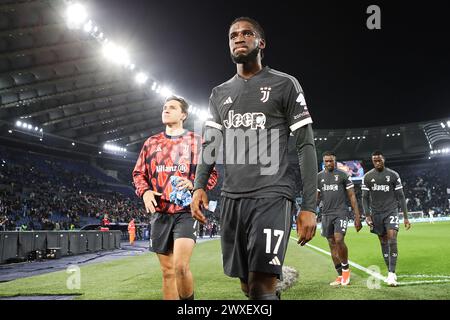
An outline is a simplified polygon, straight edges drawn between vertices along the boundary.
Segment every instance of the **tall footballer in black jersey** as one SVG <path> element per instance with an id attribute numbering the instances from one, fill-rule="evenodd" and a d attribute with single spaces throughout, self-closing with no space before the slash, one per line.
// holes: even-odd
<path id="1" fill-rule="evenodd" d="M 311 118 L 301 86 L 293 76 L 262 66 L 263 50 L 266 44 L 264 32 L 259 23 L 249 17 L 240 17 L 231 23 L 228 36 L 231 57 L 237 68 L 237 75 L 212 90 L 210 101 L 211 120 L 205 123 L 205 136 L 202 151 L 202 163 L 197 166 L 192 206 L 192 215 L 202 223 L 206 221 L 201 211 L 202 206 L 207 208 L 208 199 L 204 190 L 210 173 L 217 158 L 219 149 L 223 141 L 225 174 L 220 207 L 221 215 L 221 240 L 224 272 L 229 276 L 240 278 L 242 291 L 251 299 L 266 300 L 278 299 L 276 292 L 276 281 L 282 274 L 282 267 L 289 239 L 294 195 L 294 181 L 288 166 L 287 149 L 290 132 L 296 141 L 304 189 L 302 208 L 297 219 L 299 242 L 303 246 L 314 236 L 316 227 L 315 207 L 317 183 L 316 179 L 317 165 Z"/>
<path id="2" fill-rule="evenodd" d="M 362 199 L 364 212 L 366 216 L 366 220 L 371 229 L 371 232 L 377 234 L 380 241 L 383 257 L 388 268 L 388 276 L 385 282 L 390 286 L 397 286 L 397 277 L 395 272 L 398 254 L 397 241 L 397 235 L 399 228 L 399 220 L 398 209 L 399 203 L 402 210 L 404 219 L 404 224 L 407 231 L 411 227 L 410 223 L 408 219 L 408 214 L 405 197 L 403 191 L 403 186 L 399 174 L 393 170 L 385 167 L 385 158 L 381 151 L 375 151 L 372 155 L 372 160 L 374 168 L 365 174 L 363 178 L 362 193 Z"/>
<path id="3" fill-rule="evenodd" d="M 327 238 L 331 252 L 331 256 L 337 272 L 338 276 L 336 280 L 330 283 L 331 286 L 346 285 L 350 284 L 350 271 L 348 261 L 348 250 L 344 240 L 347 229 L 349 211 L 348 213 L 347 196 L 349 200 L 355 216 L 354 224 L 358 233 L 362 227 L 359 210 L 354 190 L 354 185 L 348 174 L 343 171 L 336 168 L 336 157 L 334 153 L 328 151 L 324 153 L 323 158 L 325 169 L 318 173 L 318 198 L 322 203 L 322 208 L 321 212 L 322 216 L 321 224 L 322 230 L 322 236 Z"/>

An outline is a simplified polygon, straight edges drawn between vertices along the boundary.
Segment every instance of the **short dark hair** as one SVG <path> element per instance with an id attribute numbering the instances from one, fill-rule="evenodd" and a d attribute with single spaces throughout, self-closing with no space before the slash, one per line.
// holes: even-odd
<path id="1" fill-rule="evenodd" d="M 373 152 L 372 155 L 373 156 L 382 156 L 384 159 L 384 154 L 381 152 L 383 151 L 377 150 Z"/>
<path id="2" fill-rule="evenodd" d="M 334 152 L 330 151 L 326 151 L 322 154 L 322 158 L 326 156 L 332 156 L 336 158 L 336 154 Z"/>
<path id="3" fill-rule="evenodd" d="M 245 21 L 251 24 L 255 28 L 261 39 L 266 40 L 266 38 L 264 30 L 260 24 L 254 19 L 249 17 L 243 16 L 241 17 L 235 18 L 231 23 L 229 27 L 230 30 L 231 26 L 240 21 Z M 261 54 L 261 60 L 264 56 L 264 53 L 262 49 L 260 50 Z"/>
<path id="4" fill-rule="evenodd" d="M 259 23 L 254 19 L 249 17 L 243 16 L 241 17 L 235 18 L 231 23 L 229 27 L 230 30 L 231 26 L 240 21 L 244 21 L 248 22 L 253 25 L 260 37 L 265 40 L 265 33 L 263 29 Z"/>
<path id="5" fill-rule="evenodd" d="M 173 95 L 166 98 L 165 103 L 166 103 L 169 101 L 177 101 L 180 103 L 182 112 L 186 114 L 186 120 L 188 115 L 189 105 L 185 99 L 179 96 Z"/>

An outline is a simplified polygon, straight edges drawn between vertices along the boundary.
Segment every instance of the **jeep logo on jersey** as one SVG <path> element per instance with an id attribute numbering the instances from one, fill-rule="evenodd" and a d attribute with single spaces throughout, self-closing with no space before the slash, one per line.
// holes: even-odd
<path id="1" fill-rule="evenodd" d="M 322 188 L 323 191 L 338 191 L 339 189 L 338 185 L 337 184 L 333 184 L 327 185 L 329 184 L 324 184 Z"/>
<path id="2" fill-rule="evenodd" d="M 261 99 L 260 100 L 264 103 L 268 101 L 270 95 L 271 87 L 261 87 L 260 90 L 263 95 Z"/>
<path id="3" fill-rule="evenodd" d="M 389 182 L 390 182 L 390 176 L 386 176 L 386 181 Z"/>
<path id="4" fill-rule="evenodd" d="M 375 183 L 372 187 L 372 191 L 376 191 L 389 192 L 390 190 L 390 186 L 388 185 L 379 185 Z"/>
<path id="5" fill-rule="evenodd" d="M 265 129 L 266 117 L 263 113 L 246 113 L 244 114 L 234 113 L 234 110 L 230 110 L 228 114 L 228 119 L 223 121 L 225 128 L 230 129 L 231 127 L 238 128 L 242 126 L 249 127 L 254 130 L 258 129 Z"/>

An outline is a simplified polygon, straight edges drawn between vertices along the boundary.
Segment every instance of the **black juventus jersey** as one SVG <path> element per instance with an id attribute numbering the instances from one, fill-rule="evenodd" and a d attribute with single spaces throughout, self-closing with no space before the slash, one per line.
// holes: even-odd
<path id="1" fill-rule="evenodd" d="M 361 188 L 364 191 L 368 191 L 370 198 L 370 208 L 373 214 L 391 212 L 398 212 L 398 201 L 394 192 L 403 188 L 399 174 L 393 170 L 385 167 L 383 171 L 380 172 L 374 168 L 365 174 L 363 178 L 363 184 Z"/>
<path id="2" fill-rule="evenodd" d="M 355 187 L 349 176 L 344 171 L 336 169 L 329 173 L 326 169 L 318 173 L 317 180 L 318 178 L 318 192 L 320 192 L 320 196 L 323 203 L 322 215 L 333 214 L 348 215 L 347 196 L 346 190 Z"/>
<path id="3" fill-rule="evenodd" d="M 294 198 L 293 177 L 289 171 L 289 164 L 287 156 L 288 148 L 288 140 L 290 133 L 312 122 L 301 87 L 296 78 L 265 66 L 261 71 L 248 80 L 241 78 L 237 74 L 228 81 L 213 89 L 210 99 L 210 110 L 212 120 L 204 122 L 206 126 L 214 127 L 222 131 L 224 152 L 223 161 L 225 170 L 222 194 L 231 198 L 260 198 L 284 195 L 290 199 Z"/>

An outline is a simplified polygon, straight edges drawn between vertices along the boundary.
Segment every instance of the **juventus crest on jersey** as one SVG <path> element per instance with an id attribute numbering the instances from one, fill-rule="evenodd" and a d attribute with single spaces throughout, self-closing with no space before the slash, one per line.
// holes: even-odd
<path id="1" fill-rule="evenodd" d="M 228 81 L 213 89 L 210 99 L 210 111 L 213 118 L 204 124 L 222 131 L 224 150 L 223 161 L 225 168 L 225 175 L 222 193 L 230 197 L 257 193 L 260 197 L 284 195 L 289 198 L 293 199 L 293 187 L 294 183 L 288 169 L 287 148 L 290 133 L 312 122 L 301 86 L 295 78 L 287 74 L 272 69 L 266 66 L 250 79 L 244 79 L 236 75 Z"/>

